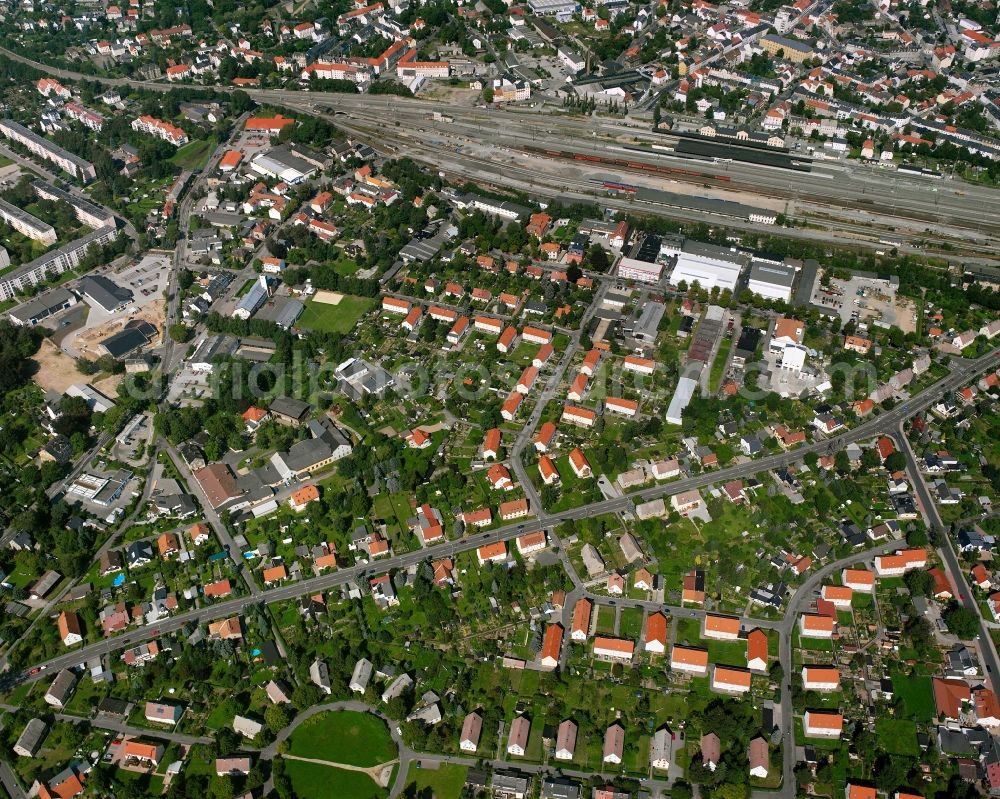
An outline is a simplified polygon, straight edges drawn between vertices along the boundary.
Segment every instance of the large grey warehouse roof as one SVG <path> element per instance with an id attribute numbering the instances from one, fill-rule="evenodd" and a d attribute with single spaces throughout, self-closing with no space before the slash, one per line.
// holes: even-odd
<path id="1" fill-rule="evenodd" d="M 134 295 L 130 289 L 119 286 L 110 280 L 100 275 L 88 276 L 83 277 L 78 285 L 80 292 L 100 305 L 106 310 L 110 312 L 116 309 L 119 305 L 132 301 Z"/>
<path id="2" fill-rule="evenodd" d="M 785 265 L 778 265 L 764 261 L 754 260 L 751 264 L 749 280 L 763 282 L 787 288 L 791 287 L 794 282 L 796 271 L 793 267 Z"/>

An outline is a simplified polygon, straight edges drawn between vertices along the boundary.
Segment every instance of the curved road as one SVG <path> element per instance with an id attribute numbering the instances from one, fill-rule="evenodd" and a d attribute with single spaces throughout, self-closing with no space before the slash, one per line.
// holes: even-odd
<path id="1" fill-rule="evenodd" d="M 394 782 L 390 790 L 389 799 L 397 799 L 404 786 L 410 763 L 417 755 L 405 745 L 399 733 L 397 724 L 375 708 L 363 702 L 348 700 L 312 706 L 302 712 L 278 733 L 274 742 L 260 751 L 260 759 L 269 761 L 278 756 L 278 747 L 304 722 L 322 713 L 343 710 L 370 714 L 376 716 L 384 721 L 397 748 L 399 764 Z M 273 783 L 270 777 L 264 786 L 264 796 L 270 795 L 273 788 Z"/>

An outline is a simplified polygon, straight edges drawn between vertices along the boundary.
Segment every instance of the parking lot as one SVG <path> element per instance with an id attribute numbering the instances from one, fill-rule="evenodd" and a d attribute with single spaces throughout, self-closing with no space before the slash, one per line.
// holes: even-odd
<path id="1" fill-rule="evenodd" d="M 268 151 L 271 147 L 271 141 L 270 137 L 266 132 L 254 131 L 247 131 L 244 129 L 235 143 L 233 149 L 239 150 L 242 154 L 244 159 L 248 160 L 254 157 L 262 151 Z"/>
<path id="2" fill-rule="evenodd" d="M 811 302 L 815 305 L 840 315 L 842 321 L 879 322 L 887 326 L 895 325 L 905 333 L 914 331 L 916 326 L 915 308 L 911 300 L 897 296 L 897 284 L 877 277 L 854 275 L 850 280 L 830 279 L 829 286 L 824 287 L 819 280 L 814 287 Z"/>
<path id="3" fill-rule="evenodd" d="M 158 253 L 151 253 L 144 256 L 138 263 L 130 265 L 109 277 L 121 286 L 131 289 L 135 295 L 135 306 L 142 307 L 152 300 L 162 296 L 167 287 L 171 265 L 171 259 L 168 254 Z"/>
<path id="4" fill-rule="evenodd" d="M 131 465 L 136 466 L 143 464 L 148 460 L 148 454 L 145 449 L 151 439 L 153 431 L 150 414 L 144 413 L 126 427 L 116 440 L 114 454 L 117 459 L 122 460 Z"/>
<path id="5" fill-rule="evenodd" d="M 210 375 L 203 372 L 195 372 L 186 366 L 177 372 L 170 384 L 167 400 L 171 403 L 176 403 L 182 406 L 197 406 L 202 404 L 210 389 Z"/>

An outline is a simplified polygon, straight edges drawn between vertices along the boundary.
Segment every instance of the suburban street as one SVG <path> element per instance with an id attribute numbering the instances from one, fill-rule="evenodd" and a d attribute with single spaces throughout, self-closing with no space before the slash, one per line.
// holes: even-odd
<path id="1" fill-rule="evenodd" d="M 194 476 L 184 460 L 173 446 L 163 442 L 171 461 L 181 474 L 190 490 L 194 493 L 202 510 L 206 521 L 218 537 L 229 557 L 238 567 L 241 575 L 252 596 L 258 596 L 261 592 L 255 576 L 247 565 L 227 526 L 222 521 L 199 482 Z"/>
<path id="2" fill-rule="evenodd" d="M 510 462 L 515 475 L 526 494 L 531 508 L 541 508 L 542 504 L 533 483 L 527 474 L 521 454 L 531 442 L 536 432 L 541 415 L 550 400 L 556 398 L 556 393 L 566 371 L 579 349 L 581 336 L 600 304 L 601 300 L 608 288 L 608 283 L 602 281 L 578 328 L 570 332 L 570 342 L 552 374 L 547 380 L 540 396 L 510 451 Z"/>
<path id="3" fill-rule="evenodd" d="M 967 579 L 967 571 L 957 559 L 949 529 L 943 522 L 901 422 L 895 437 L 907 462 L 907 474 L 913 486 L 929 528 L 936 531 L 939 544 L 935 550 L 945 564 L 959 602 L 979 619 L 979 634 L 976 641 L 976 646 L 987 670 L 986 679 L 995 690 L 997 686 L 996 678 L 1000 673 L 1000 658 L 991 636 Z"/>

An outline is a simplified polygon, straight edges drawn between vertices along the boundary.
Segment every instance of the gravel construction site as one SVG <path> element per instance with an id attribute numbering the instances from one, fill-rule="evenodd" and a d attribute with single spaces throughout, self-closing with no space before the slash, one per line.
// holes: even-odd
<path id="1" fill-rule="evenodd" d="M 38 370 L 32 379 L 39 387 L 46 391 L 51 390 L 62 395 L 70 385 L 79 382 L 85 382 L 87 378 L 76 370 L 74 359 L 69 356 L 47 338 L 42 340 L 41 346 L 33 359 L 38 365 Z"/>
<path id="2" fill-rule="evenodd" d="M 103 340 L 120 331 L 132 320 L 147 321 L 156 327 L 158 333 L 151 343 L 150 347 L 156 347 L 162 342 L 165 319 L 165 300 L 155 299 L 140 308 L 132 308 L 105 322 L 78 332 L 71 341 L 67 340 L 65 346 L 70 350 L 92 359 L 97 359 L 103 354 L 98 347 Z"/>

